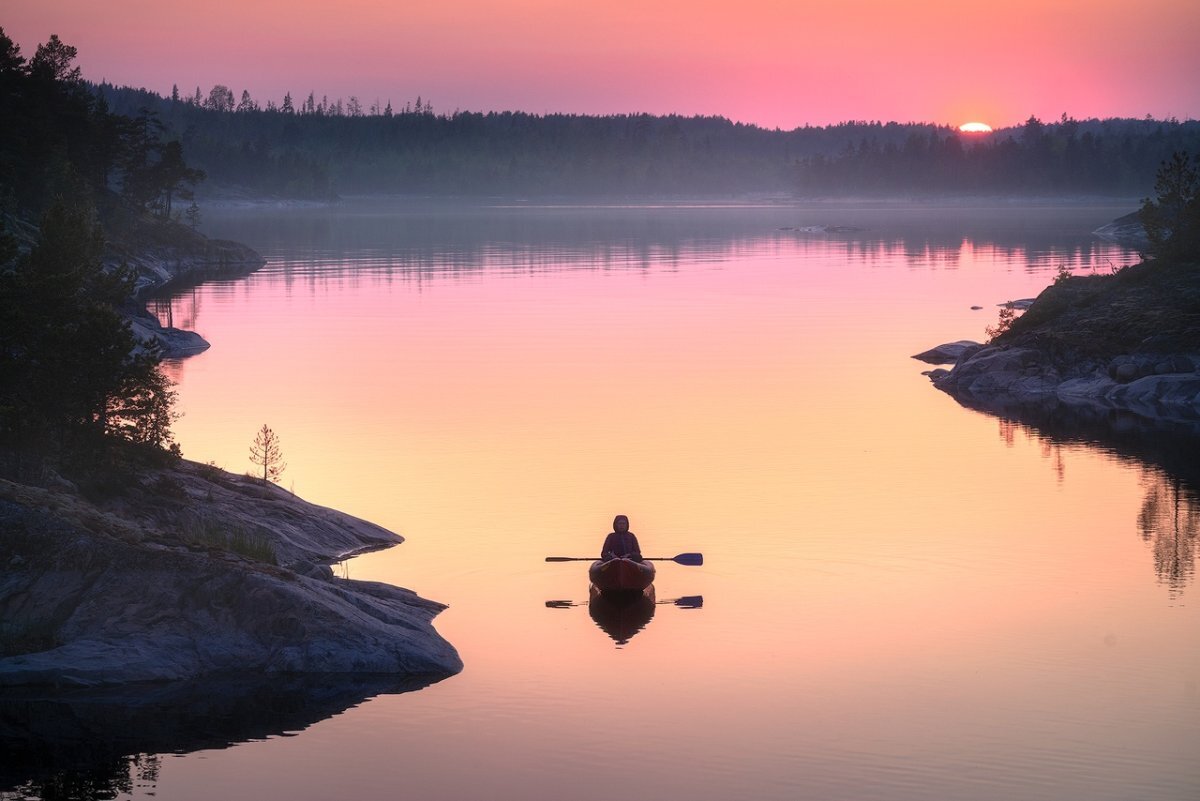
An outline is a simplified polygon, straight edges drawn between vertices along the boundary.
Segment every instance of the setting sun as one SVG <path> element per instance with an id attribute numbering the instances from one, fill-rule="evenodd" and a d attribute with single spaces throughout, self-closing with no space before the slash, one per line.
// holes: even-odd
<path id="1" fill-rule="evenodd" d="M 993 130 L 991 126 L 981 122 L 968 122 L 959 126 L 960 132 L 969 133 L 991 133 Z"/>

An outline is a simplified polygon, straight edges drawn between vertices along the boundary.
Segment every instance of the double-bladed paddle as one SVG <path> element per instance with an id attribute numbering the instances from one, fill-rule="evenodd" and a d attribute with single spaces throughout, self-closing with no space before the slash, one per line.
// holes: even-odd
<path id="1" fill-rule="evenodd" d="M 643 561 L 672 561 L 685 566 L 699 566 L 703 565 L 703 555 L 700 553 L 682 553 L 672 557 L 643 557 Z M 575 557 L 549 556 L 544 559 L 548 562 L 589 561 L 597 561 L 596 557 Z"/>
<path id="2" fill-rule="evenodd" d="M 655 600 L 656 605 L 672 604 L 682 608 L 689 609 L 702 608 L 703 604 L 703 596 L 685 596 L 671 599 Z M 546 608 L 569 608 L 587 605 L 588 602 L 579 602 L 568 600 L 549 600 L 545 602 Z"/>

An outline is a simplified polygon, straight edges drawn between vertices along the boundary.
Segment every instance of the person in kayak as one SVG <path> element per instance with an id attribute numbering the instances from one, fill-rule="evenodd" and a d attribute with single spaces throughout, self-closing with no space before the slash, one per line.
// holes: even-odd
<path id="1" fill-rule="evenodd" d="M 616 558 L 624 558 L 639 562 L 643 561 L 637 537 L 630 531 L 628 518 L 624 515 L 617 515 L 613 522 L 613 531 L 607 535 L 602 547 L 601 560 L 606 561 Z"/>

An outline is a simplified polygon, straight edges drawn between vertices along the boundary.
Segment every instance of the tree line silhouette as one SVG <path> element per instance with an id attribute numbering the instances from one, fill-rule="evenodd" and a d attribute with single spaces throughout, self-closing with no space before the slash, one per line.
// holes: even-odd
<path id="1" fill-rule="evenodd" d="M 855 195 L 908 195 L 925 193 L 1137 196 L 1149 192 L 1155 168 L 1175 151 L 1200 151 L 1200 122 L 1150 119 L 1028 120 L 1022 125 L 985 135 L 965 134 L 951 127 L 924 123 L 856 121 L 782 131 L 733 122 L 722 117 L 634 114 L 604 116 L 457 111 L 437 115 L 427 99 L 394 110 L 391 103 L 308 97 L 261 105 L 243 90 L 240 102 L 225 85 L 187 96 L 163 97 L 147 90 L 101 84 L 94 90 L 115 110 L 132 116 L 151 109 L 217 184 L 284 196 L 320 198 L 340 193 L 693 196 L 766 193 L 805 196 Z"/>
<path id="2" fill-rule="evenodd" d="M 77 50 L 53 36 L 27 61 L 16 44 L 0 29 L 0 200 L 0 474 L 39 481 L 49 471 L 119 483 L 119 465 L 179 452 L 171 440 L 173 390 L 159 369 L 159 351 L 136 340 L 125 315 L 131 308 L 134 274 L 122 265 L 105 265 L 106 243 L 135 232 L 167 242 L 192 233 L 170 223 L 174 199 L 186 195 L 203 174 L 184 163 L 181 143 L 168 138 L 152 113 L 128 117 L 113 114 L 73 64 Z"/>
<path id="3" fill-rule="evenodd" d="M 802 190 L 821 193 L 874 192 L 1075 195 L 1144 195 L 1152 188 L 1154 171 L 1177 152 L 1200 152 L 1200 122 L 1171 120 L 1095 119 L 1081 121 L 1064 116 L 1056 123 L 1045 123 L 1032 116 L 1023 125 L 986 135 L 966 135 L 948 128 L 925 132 L 914 131 L 899 145 L 869 135 L 847 143 L 835 154 L 815 154 L 800 160 L 794 167 L 795 185 Z"/>

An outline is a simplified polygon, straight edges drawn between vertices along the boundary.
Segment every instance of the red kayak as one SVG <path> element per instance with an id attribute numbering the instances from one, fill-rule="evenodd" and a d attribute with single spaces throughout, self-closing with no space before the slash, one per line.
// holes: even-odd
<path id="1" fill-rule="evenodd" d="M 636 591 L 640 592 L 652 584 L 655 576 L 655 566 L 650 562 L 639 562 L 622 558 L 605 561 L 596 561 L 589 567 L 589 577 L 593 585 L 602 592 Z"/>

